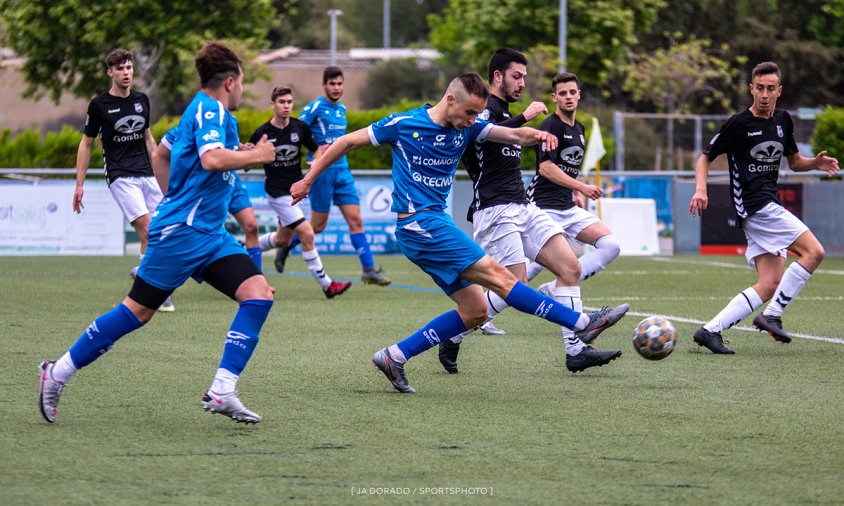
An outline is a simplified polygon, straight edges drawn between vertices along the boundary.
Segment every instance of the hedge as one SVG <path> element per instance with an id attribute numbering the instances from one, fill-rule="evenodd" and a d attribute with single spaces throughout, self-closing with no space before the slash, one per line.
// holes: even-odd
<path id="1" fill-rule="evenodd" d="M 36 129 L 27 130 L 14 135 L 8 129 L 0 130 L 0 168 L 75 168 L 76 156 L 81 136 L 80 129 L 65 124 L 58 132 L 51 132 L 43 135 Z M 389 170 L 391 166 L 391 151 L 389 146 L 379 146 L 375 148 L 354 150 L 349 155 L 349 161 L 352 168 L 358 170 Z M 347 114 L 349 132 L 362 128 L 394 112 L 399 112 L 420 106 L 422 102 L 410 102 L 404 101 L 392 107 L 367 110 L 350 110 Z M 243 109 L 236 112 L 242 142 L 247 141 L 256 128 L 272 117 L 272 110 Z M 164 117 L 152 125 L 151 130 L 156 140 L 160 139 L 166 131 L 178 122 L 178 117 Z M 92 150 L 90 168 L 103 168 L 101 144 L 96 141 Z M 535 166 L 535 149 L 524 149 L 522 159 L 522 167 L 526 170 L 533 170 Z M 577 119 L 589 128 L 591 124 L 591 116 L 580 111 Z M 527 104 L 517 103 L 511 106 L 511 113 L 517 114 L 524 110 Z M 538 127 L 542 119 L 538 118 L 530 122 L 530 126 Z M 612 143 L 605 139 L 605 145 L 609 149 Z"/>
<path id="2" fill-rule="evenodd" d="M 826 149 L 828 156 L 834 157 L 841 161 L 844 156 L 844 108 L 826 108 L 823 112 L 816 117 L 816 122 L 811 141 L 813 151 L 817 153 Z"/>

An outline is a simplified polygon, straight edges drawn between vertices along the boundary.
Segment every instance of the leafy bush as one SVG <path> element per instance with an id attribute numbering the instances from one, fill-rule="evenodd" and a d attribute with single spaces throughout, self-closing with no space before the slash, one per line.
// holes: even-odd
<path id="1" fill-rule="evenodd" d="M 834 157 L 840 160 L 844 157 L 844 108 L 828 108 L 816 117 L 816 123 L 811 142 L 813 151 L 817 153 L 823 150 L 827 150 L 829 156 Z"/>
<path id="2" fill-rule="evenodd" d="M 13 137 L 9 130 L 0 130 L 0 167 L 11 168 L 74 168 L 78 147 L 82 134 L 77 128 L 66 125 L 61 130 L 43 135 L 36 129 L 26 130 Z M 395 112 L 400 112 L 421 106 L 424 102 L 403 100 L 394 106 L 363 110 L 349 110 L 347 116 L 349 132 L 363 128 Z M 351 167 L 356 170 L 388 170 L 392 167 L 391 146 L 379 146 L 374 148 L 353 150 L 348 156 Z M 235 112 L 239 125 L 241 142 L 246 142 L 257 128 L 272 117 L 272 109 L 242 109 Z M 157 142 L 171 128 L 178 123 L 179 117 L 164 116 L 150 127 Z M 103 166 L 101 143 L 95 141 L 92 151 L 90 168 L 99 168 Z M 524 170 L 535 170 L 535 149 L 523 149 L 522 166 Z M 587 128 L 587 139 L 591 126 L 591 116 L 581 112 L 577 117 Z M 528 103 L 520 102 L 511 105 L 511 111 L 514 115 L 523 112 Z M 537 128 L 543 118 L 536 118 L 527 125 Z M 605 144 L 609 151 L 612 143 L 605 137 Z M 299 111 L 295 111 L 294 116 L 298 115 Z"/>

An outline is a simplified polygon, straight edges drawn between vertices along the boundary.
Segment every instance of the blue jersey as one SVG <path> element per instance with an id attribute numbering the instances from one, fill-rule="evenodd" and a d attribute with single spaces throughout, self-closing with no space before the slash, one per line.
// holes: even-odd
<path id="1" fill-rule="evenodd" d="M 208 171 L 202 167 L 200 157 L 208 151 L 219 148 L 236 149 L 239 144 L 237 121 L 221 103 L 200 91 L 194 98 L 183 114 L 178 125 L 168 140 L 171 145 L 171 168 L 167 193 L 155 211 L 150 227 L 150 232 L 183 223 L 203 233 L 219 233 L 224 231 L 223 224 L 227 215 L 233 187 L 237 182 L 235 171 Z"/>
<path id="2" fill-rule="evenodd" d="M 395 212 L 412 213 L 425 209 L 443 211 L 446 207 L 446 199 L 451 189 L 457 166 L 466 147 L 474 142 L 483 142 L 493 125 L 483 120 L 477 120 L 472 126 L 459 130 L 438 125 L 432 121 L 427 111 L 430 106 L 426 105 L 403 113 L 393 114 L 369 126 L 367 130 L 373 145 L 388 143 L 392 144 L 392 175 L 394 186 L 391 210 Z"/>
<path id="3" fill-rule="evenodd" d="M 322 95 L 305 106 L 298 118 L 309 126 L 316 141 L 320 146 L 331 144 L 338 138 L 346 134 L 347 127 L 346 108 L 342 103 L 332 103 Z M 345 155 L 331 166 L 335 168 L 349 168 L 347 157 Z M 312 160 L 312 153 L 308 152 L 308 161 Z"/>
<path id="4" fill-rule="evenodd" d="M 252 207 L 248 196 L 248 192 L 239 178 L 235 171 L 232 171 L 235 181 L 233 189 L 231 203 L 228 210 L 233 214 L 248 207 Z M 160 143 L 172 152 L 173 144 L 176 140 L 178 136 L 178 130 L 179 124 L 167 131 L 160 141 Z M 236 118 L 232 118 L 235 119 L 235 126 L 237 125 Z"/>

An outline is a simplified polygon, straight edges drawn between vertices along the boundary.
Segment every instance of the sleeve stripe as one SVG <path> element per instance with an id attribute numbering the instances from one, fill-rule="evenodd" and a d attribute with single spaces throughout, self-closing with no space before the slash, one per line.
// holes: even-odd
<path id="1" fill-rule="evenodd" d="M 367 128 L 367 132 L 371 143 L 375 146 L 376 146 L 380 145 L 375 136 L 374 130 L 372 125 L 370 124 Z"/>
<path id="2" fill-rule="evenodd" d="M 214 149 L 223 149 L 226 147 L 220 142 L 216 142 L 212 143 L 206 144 L 199 148 L 198 152 L 200 157 L 206 153 Z"/>

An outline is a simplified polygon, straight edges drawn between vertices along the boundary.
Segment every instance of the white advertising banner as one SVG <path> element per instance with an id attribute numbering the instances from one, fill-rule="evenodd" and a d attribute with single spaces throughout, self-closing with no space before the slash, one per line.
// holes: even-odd
<path id="1" fill-rule="evenodd" d="M 85 184 L 84 208 L 81 214 L 75 214 L 71 208 L 75 183 L 71 180 L 36 184 L 0 183 L 0 255 L 112 255 L 119 256 L 124 254 L 124 218 L 104 182 L 90 181 Z"/>

